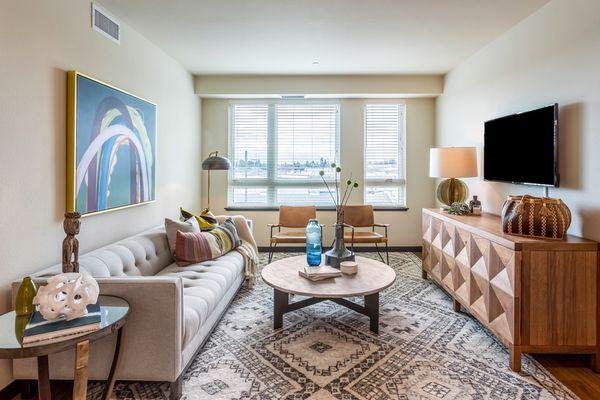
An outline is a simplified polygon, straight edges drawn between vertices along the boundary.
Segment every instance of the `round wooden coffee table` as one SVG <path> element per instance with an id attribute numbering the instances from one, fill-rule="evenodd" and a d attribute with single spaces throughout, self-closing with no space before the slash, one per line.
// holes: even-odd
<path id="1" fill-rule="evenodd" d="M 298 271 L 307 266 L 306 255 L 281 259 L 270 264 L 262 269 L 261 274 L 263 281 L 274 288 L 274 330 L 283 327 L 283 314 L 311 305 L 328 300 L 349 308 L 370 318 L 370 330 L 378 334 L 379 328 L 379 292 L 392 285 L 396 277 L 395 271 L 384 263 L 371 259 L 357 256 L 358 272 L 354 275 L 344 275 L 335 278 L 314 282 L 298 275 Z M 310 297 L 290 304 L 289 300 L 289 294 L 295 294 Z M 364 306 L 345 299 L 345 297 L 364 297 Z"/>

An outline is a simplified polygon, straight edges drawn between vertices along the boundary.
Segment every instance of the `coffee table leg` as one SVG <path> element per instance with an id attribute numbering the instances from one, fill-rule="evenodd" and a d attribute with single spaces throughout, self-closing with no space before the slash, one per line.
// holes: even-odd
<path id="1" fill-rule="evenodd" d="M 37 358 L 38 378 L 38 396 L 39 400 L 51 400 L 51 393 L 49 377 L 49 371 L 48 356 L 44 355 Z"/>
<path id="2" fill-rule="evenodd" d="M 365 307 L 366 310 L 370 319 L 370 330 L 375 333 L 379 333 L 379 293 L 375 293 L 370 295 L 366 295 L 364 299 Z"/>
<path id="3" fill-rule="evenodd" d="M 280 291 L 274 288 L 274 329 L 278 329 L 282 327 L 283 323 L 283 317 L 286 308 L 289 303 L 289 294 L 285 292 Z"/>

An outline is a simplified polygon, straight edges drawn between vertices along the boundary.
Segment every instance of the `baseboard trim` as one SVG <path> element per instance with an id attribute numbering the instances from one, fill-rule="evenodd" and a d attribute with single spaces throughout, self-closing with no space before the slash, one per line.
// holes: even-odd
<path id="1" fill-rule="evenodd" d="M 0 400 L 12 400 L 16 397 L 21 394 L 21 381 L 17 380 L 13 380 L 13 381 L 2 389 L 0 391 Z"/>
<path id="2" fill-rule="evenodd" d="M 391 252 L 422 252 L 422 246 L 389 246 L 388 249 Z M 275 253 L 283 252 L 305 252 L 305 246 L 278 246 L 272 249 Z M 360 246 L 355 246 L 353 251 L 360 252 L 377 252 L 377 249 L 374 247 Z M 258 246 L 259 252 L 269 252 L 269 246 Z M 381 252 L 385 251 L 385 247 L 380 247 L 379 250 Z M 327 247 L 323 250 L 326 251 L 330 249 L 330 247 Z"/>

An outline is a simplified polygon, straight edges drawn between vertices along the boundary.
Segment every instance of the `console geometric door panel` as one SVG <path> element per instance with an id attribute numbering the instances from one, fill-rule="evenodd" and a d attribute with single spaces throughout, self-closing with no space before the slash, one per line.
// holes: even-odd
<path id="1" fill-rule="evenodd" d="M 503 234 L 499 217 L 487 214 L 479 217 L 450 215 L 435 209 L 424 209 L 422 214 L 423 244 L 423 279 L 430 277 L 452 296 L 456 311 L 462 306 L 482 323 L 505 345 L 509 348 L 511 368 L 516 371 L 520 370 L 520 352 L 569 352 L 596 354 L 594 368 L 600 369 L 600 344 L 596 324 L 598 307 L 597 303 L 598 255 L 598 243 L 570 236 L 564 242 L 516 237 Z M 566 293 L 574 293 L 569 299 L 564 298 Z"/>
<path id="2" fill-rule="evenodd" d="M 458 301 L 491 330 L 506 344 L 513 342 L 515 329 L 514 312 L 515 295 L 514 284 L 515 262 L 517 258 L 514 251 L 503 247 L 475 234 L 433 217 L 427 216 L 423 219 L 430 226 L 424 226 L 425 230 L 423 241 L 426 269 L 433 279 L 455 296 Z"/>

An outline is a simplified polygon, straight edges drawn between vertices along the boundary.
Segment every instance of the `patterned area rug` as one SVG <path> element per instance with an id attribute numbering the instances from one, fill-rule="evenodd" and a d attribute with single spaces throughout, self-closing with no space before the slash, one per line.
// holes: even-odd
<path id="1" fill-rule="evenodd" d="M 412 253 L 390 253 L 390 261 L 398 276 L 394 285 L 382 293 L 380 300 L 380 335 L 369 332 L 368 318 L 330 302 L 321 303 L 284 315 L 284 328 L 277 331 L 272 330 L 272 289 L 259 280 L 256 286 L 242 289 L 203 350 L 197 357 L 185 375 L 183 399 L 190 400 L 259 399 L 360 400 L 403 399 L 576 399 L 574 395 L 528 355 L 523 356 L 523 371 L 520 375 L 509 370 L 507 350 L 474 319 L 464 314 L 453 312 L 450 298 L 432 282 L 420 279 L 420 259 Z M 117 385 L 118 399 L 168 399 L 168 384 L 122 382 Z M 96 397 L 100 388 L 95 384 L 90 390 L 90 397 Z M 261 265 L 266 265 L 266 254 L 261 254 Z M 281 258 L 292 255 L 278 253 L 275 257 Z"/>

